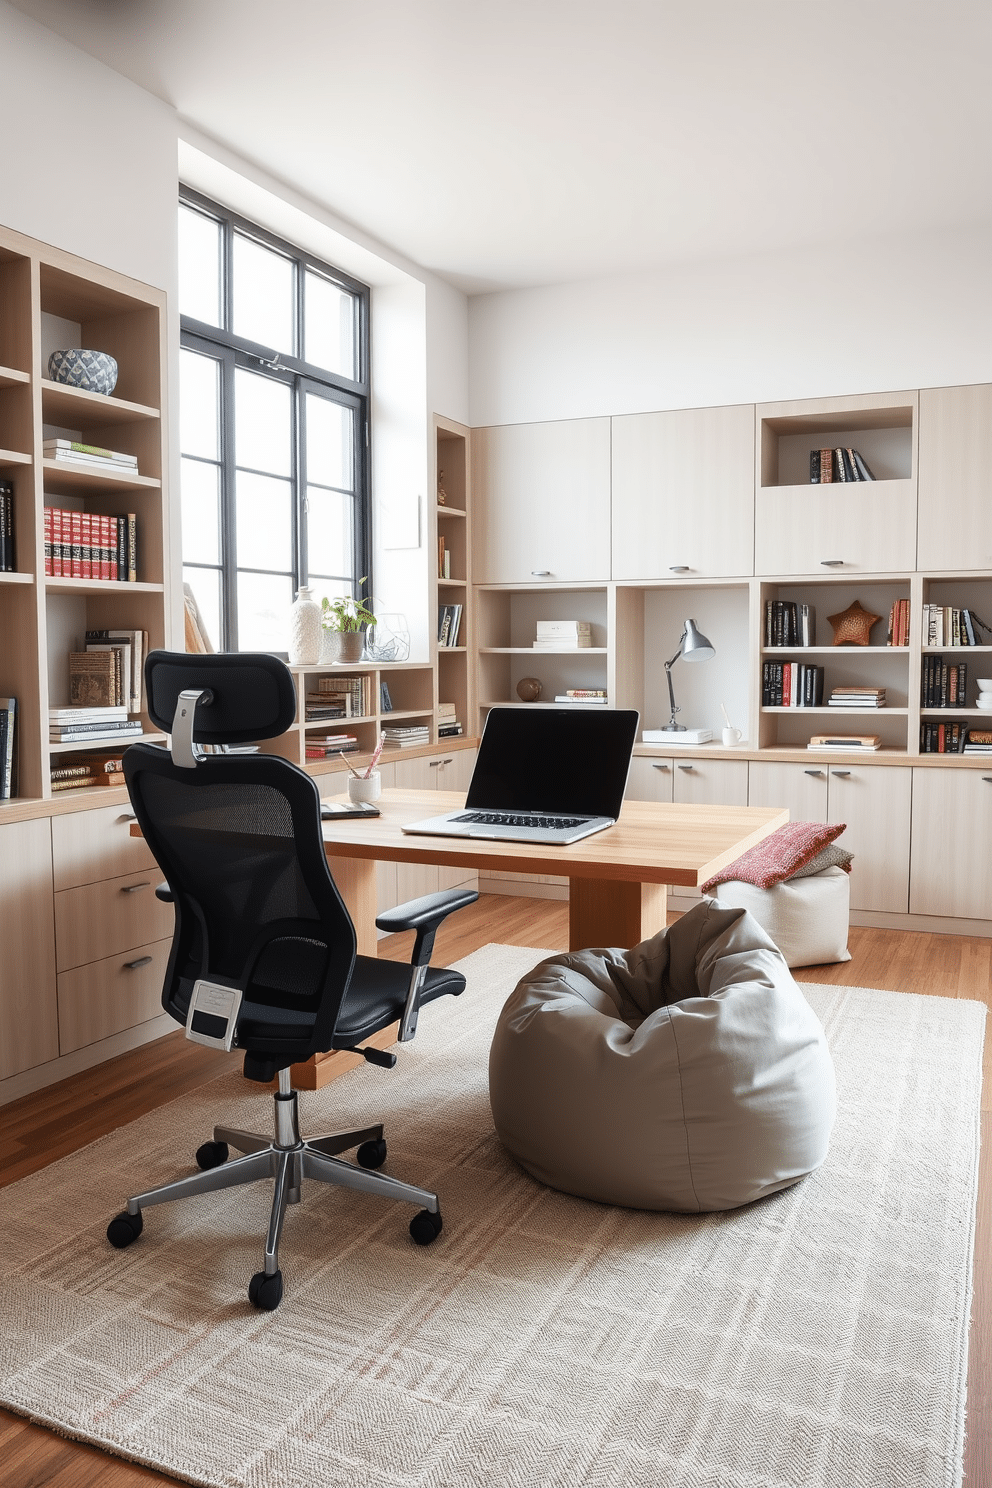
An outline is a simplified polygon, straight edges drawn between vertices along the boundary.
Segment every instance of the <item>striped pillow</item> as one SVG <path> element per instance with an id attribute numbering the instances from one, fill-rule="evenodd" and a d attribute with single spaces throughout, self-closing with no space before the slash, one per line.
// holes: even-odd
<path id="1" fill-rule="evenodd" d="M 762 888 L 769 888 L 787 879 L 815 858 L 827 844 L 831 843 L 845 830 L 846 824 L 824 824 L 801 822 L 790 822 L 778 829 L 702 885 L 703 892 L 708 893 L 721 883 L 733 881 L 744 882 Z"/>

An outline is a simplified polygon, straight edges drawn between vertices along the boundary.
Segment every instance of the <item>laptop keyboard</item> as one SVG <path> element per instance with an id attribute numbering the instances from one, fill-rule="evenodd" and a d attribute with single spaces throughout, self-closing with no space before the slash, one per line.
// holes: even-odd
<path id="1" fill-rule="evenodd" d="M 552 817 L 537 815 L 475 811 L 452 817 L 453 821 L 478 824 L 534 828 L 548 828 L 555 829 L 576 827 L 587 821 L 586 817 Z"/>

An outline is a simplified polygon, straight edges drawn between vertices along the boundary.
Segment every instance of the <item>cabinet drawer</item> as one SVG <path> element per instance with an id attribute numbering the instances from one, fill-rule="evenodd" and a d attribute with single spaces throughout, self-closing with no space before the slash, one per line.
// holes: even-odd
<path id="1" fill-rule="evenodd" d="M 153 867 L 154 859 L 144 839 L 130 837 L 130 826 L 134 817 L 129 805 L 126 804 L 52 817 L 52 843 L 55 889 L 60 890 Z"/>
<path id="2" fill-rule="evenodd" d="M 856 504 L 841 485 L 810 485 L 760 488 L 755 496 L 755 572 L 759 574 L 811 574 L 909 571 L 915 566 L 916 487 L 912 480 L 892 480 L 858 484 Z"/>
<path id="3" fill-rule="evenodd" d="M 121 955 L 113 956 L 60 974 L 57 979 L 59 1034 L 59 1051 L 63 1055 L 156 1017 L 163 1011 L 161 998 L 172 938 L 139 946 Z"/>
<path id="4" fill-rule="evenodd" d="M 55 950 L 51 908 L 52 894 L 51 841 L 48 819 L 5 823 L 0 830 L 0 1080 L 56 1058 L 58 1051 L 55 988 Z"/>
<path id="5" fill-rule="evenodd" d="M 154 889 L 160 879 L 160 872 L 154 864 L 152 869 L 56 892 L 55 904 L 57 971 L 78 967 L 139 945 L 171 936 L 174 924 L 174 907 L 155 898 Z"/>

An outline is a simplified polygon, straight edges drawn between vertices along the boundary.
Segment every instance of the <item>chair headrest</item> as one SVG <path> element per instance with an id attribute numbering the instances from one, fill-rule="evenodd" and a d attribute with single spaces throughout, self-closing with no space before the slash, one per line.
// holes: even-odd
<path id="1" fill-rule="evenodd" d="M 265 653 L 194 654 L 154 650 L 146 658 L 145 673 L 148 713 L 156 727 L 171 733 L 179 694 L 188 690 L 210 691 L 212 700 L 197 705 L 193 738 L 199 744 L 231 744 L 252 742 L 279 736 L 293 724 L 296 713 L 296 693 L 292 677 L 284 661 Z"/>

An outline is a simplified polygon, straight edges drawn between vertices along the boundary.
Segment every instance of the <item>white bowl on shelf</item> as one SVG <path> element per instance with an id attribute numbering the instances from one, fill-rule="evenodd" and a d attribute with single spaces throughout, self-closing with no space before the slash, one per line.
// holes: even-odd
<path id="1" fill-rule="evenodd" d="M 992 693 L 992 679 L 984 679 L 978 678 L 978 687 L 981 693 Z"/>

